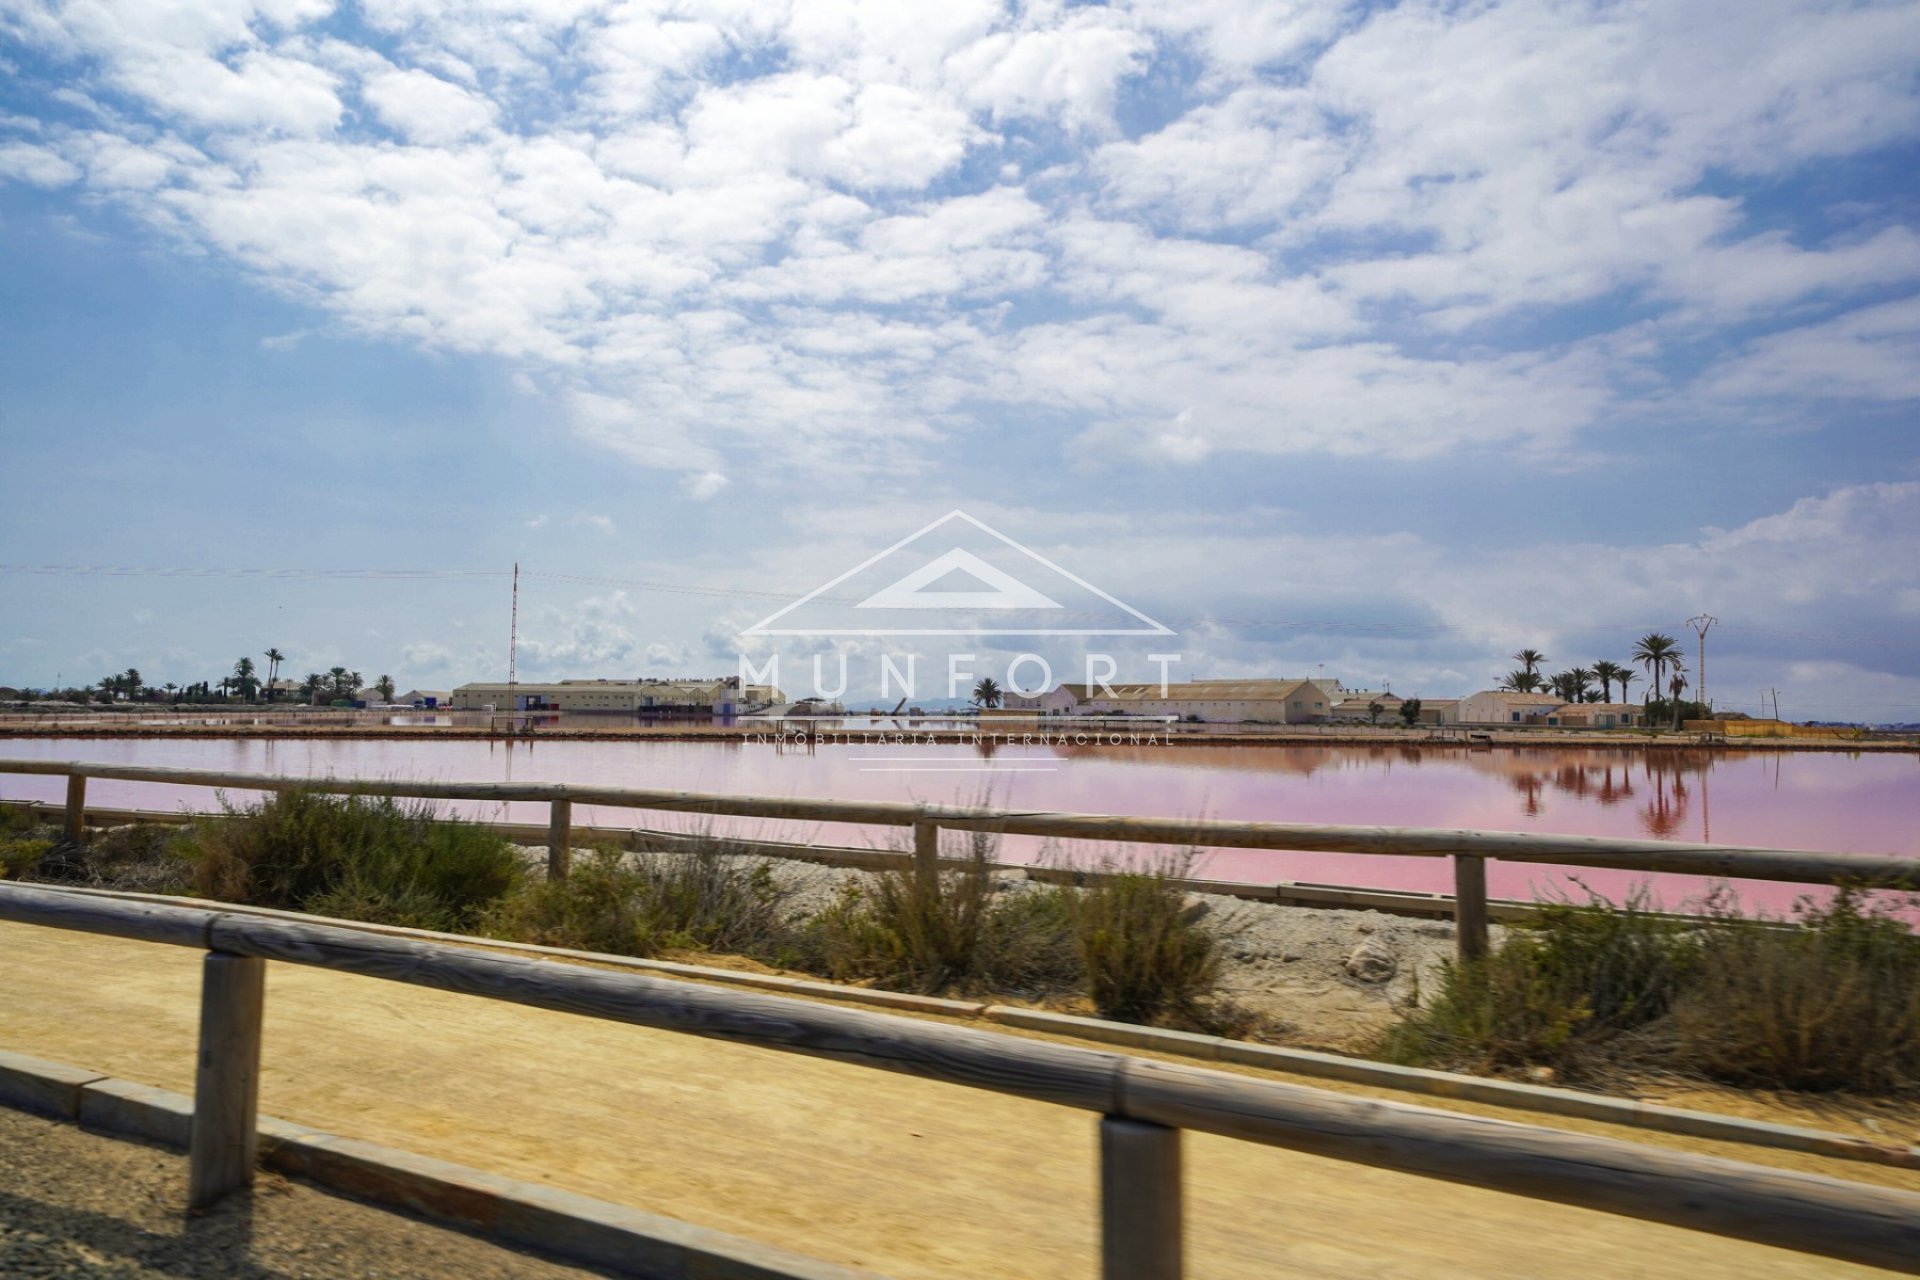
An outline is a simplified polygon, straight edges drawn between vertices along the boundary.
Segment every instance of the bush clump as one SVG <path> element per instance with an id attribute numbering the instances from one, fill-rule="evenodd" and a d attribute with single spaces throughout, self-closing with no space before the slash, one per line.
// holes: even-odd
<path id="1" fill-rule="evenodd" d="M 740 858 L 719 847 L 690 852 L 624 854 L 602 849 L 575 864 L 565 879 L 524 884 L 488 911 L 480 927 L 493 935 L 545 945 L 643 957 L 669 950 L 704 949 L 775 960 L 785 953 L 792 930 L 786 920 L 787 892 L 779 886 L 769 862 Z"/>
<path id="2" fill-rule="evenodd" d="M 868 888 L 850 887 L 806 926 L 801 964 L 839 980 L 870 980 L 880 985 L 930 993 L 1003 994 L 1036 999 L 1084 991 L 1103 1018 L 1227 1033 L 1244 1029 L 1246 1015 L 1217 996 L 1221 965 L 1218 940 L 1179 886 L 1187 865 L 1177 861 L 1139 871 L 1109 865 L 1076 877 L 1082 885 L 1018 885 L 1004 889 L 996 880 L 991 839 L 977 837 L 964 861 L 929 879 L 908 865 L 881 872 Z"/>
<path id="3" fill-rule="evenodd" d="M 1824 907 L 1803 902 L 1797 913 L 1801 929 L 1757 928 L 1752 922 L 1734 921 L 1706 933 L 1697 981 L 1673 1010 L 1679 1050 L 1686 1064 L 1709 1076 L 1734 1084 L 1774 1088 L 1896 1093 L 1920 1089 L 1920 941 L 1886 901 L 1872 902 L 1858 890 L 1844 888 Z"/>
<path id="4" fill-rule="evenodd" d="M 1440 990 L 1429 1004 L 1409 1009 L 1378 1045 L 1381 1057 L 1406 1063 L 1476 1069 L 1547 1066 L 1572 1079 L 1603 1077 L 1611 1071 L 1677 1071 L 1743 1086 L 1887 1093 L 1920 1088 L 1920 942 L 1891 906 L 1858 890 L 1841 889 L 1825 907 L 1802 901 L 1795 923 L 1742 916 L 1724 902 L 1696 920 L 1663 916 L 1649 909 L 1644 889 L 1619 906 L 1595 896 L 1587 904 L 1545 904 L 1536 923 L 1510 930 L 1504 943 L 1483 961 L 1442 966 Z"/>
<path id="5" fill-rule="evenodd" d="M 429 804 L 384 797 L 333 796 L 299 790 L 280 793 L 244 809 L 221 799 L 223 817 L 199 823 L 182 839 L 181 850 L 194 866 L 195 888 L 203 895 L 221 900 L 366 921 L 455 932 L 467 930 L 485 910 L 521 882 L 525 873 L 520 854 L 507 842 L 477 825 L 437 815 Z"/>
<path id="6" fill-rule="evenodd" d="M 29 878 L 35 874 L 45 856 L 54 848 L 56 842 L 46 837 L 40 816 L 30 809 L 0 804 L 0 880 Z"/>
<path id="7" fill-rule="evenodd" d="M 1215 998 L 1222 965 L 1216 936 L 1199 921 L 1204 910 L 1192 907 L 1178 882 L 1189 868 L 1182 862 L 1166 862 L 1141 871 L 1106 866 L 1090 884 L 1073 895 L 1070 915 L 1075 946 L 1085 973 L 1089 996 L 1101 1016 L 1127 1022 L 1176 1025 L 1209 1031 L 1222 1029 L 1224 1009 Z"/>
<path id="8" fill-rule="evenodd" d="M 927 993 L 1001 992 L 1040 995 L 1071 987 L 1078 977 L 1064 890 L 1038 887 L 1022 893 L 1002 893 L 995 882 L 991 840 L 982 836 L 971 841 L 967 858 L 958 866 L 947 865 L 931 878 L 909 864 L 877 872 L 867 888 L 851 886 L 806 925 L 797 959 L 799 965 L 841 980 L 870 980 L 883 986 Z"/>

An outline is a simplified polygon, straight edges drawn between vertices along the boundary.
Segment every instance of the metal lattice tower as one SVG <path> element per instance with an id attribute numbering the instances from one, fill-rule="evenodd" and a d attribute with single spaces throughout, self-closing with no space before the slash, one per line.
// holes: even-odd
<path id="1" fill-rule="evenodd" d="M 1719 619 L 1709 614 L 1702 613 L 1688 620 L 1688 625 L 1695 630 L 1698 638 L 1698 700 L 1704 706 L 1709 705 L 1707 701 L 1706 668 L 1704 654 L 1704 643 L 1707 632 Z"/>

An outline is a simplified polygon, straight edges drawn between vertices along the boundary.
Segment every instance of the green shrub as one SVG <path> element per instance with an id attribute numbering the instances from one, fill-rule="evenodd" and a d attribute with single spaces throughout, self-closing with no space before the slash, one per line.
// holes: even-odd
<path id="1" fill-rule="evenodd" d="M 1382 1055 L 1395 1061 L 1469 1068 L 1547 1065 L 1576 1078 L 1614 1070 L 1681 1071 L 1741 1086 L 1890 1093 L 1920 1089 L 1920 942 L 1891 903 L 1845 888 L 1823 907 L 1802 902 L 1795 922 L 1743 917 L 1725 903 L 1692 922 L 1648 913 L 1643 890 L 1619 908 L 1598 898 L 1584 905 L 1548 904 L 1535 925 L 1510 931 L 1504 944 L 1483 962 L 1443 966 L 1440 992 L 1428 1006 L 1409 1009 L 1379 1045 Z"/>
<path id="2" fill-rule="evenodd" d="M 501 838 L 473 824 L 436 815 L 425 802 L 289 791 L 241 809 L 222 799 L 223 817 L 198 823 L 180 847 L 194 865 L 196 888 L 215 899 L 377 922 L 460 932 L 525 877 L 520 855 Z"/>
<path id="3" fill-rule="evenodd" d="M 888 987 L 924 992 L 1001 992 L 1037 996 L 1077 986 L 1080 968 L 1073 948 L 1067 890 L 1036 887 L 1002 894 L 995 884 L 992 837 L 974 836 L 966 860 L 928 879 L 909 863 L 877 873 L 865 889 L 850 885 L 833 904 L 809 921 L 799 942 L 796 964 L 841 980 L 871 980 Z"/>
<path id="4" fill-rule="evenodd" d="M 530 882 L 492 907 L 480 923 L 481 932 L 502 938 L 564 948 L 644 957 L 656 954 L 659 942 L 643 917 L 642 898 L 643 881 L 639 874 L 623 866 L 618 855 L 602 853 L 577 861 L 565 879 Z"/>
<path id="5" fill-rule="evenodd" d="M 1770 928 L 1752 921 L 1724 918 L 1705 937 L 1698 982 L 1674 1008 L 1679 1062 L 1713 1078 L 1741 1085 L 1793 1089 L 1898 1092 L 1920 1088 L 1920 942 L 1885 900 L 1875 903 L 1857 890 L 1843 889 L 1823 908 L 1804 902 L 1797 911 L 1800 929 Z"/>
<path id="6" fill-rule="evenodd" d="M 45 818 L 42 812 L 9 804 L 0 804 L 0 839 L 23 837 L 31 834 L 38 828 L 46 825 Z"/>
<path id="7" fill-rule="evenodd" d="M 54 849 L 56 842 L 46 839 L 12 837 L 0 839 L 0 880 L 23 880 L 33 876 L 48 853 Z"/>
<path id="8" fill-rule="evenodd" d="M 1085 972 L 1089 997 L 1102 1017 L 1145 1024 L 1167 1023 L 1205 1030 L 1219 1030 L 1224 1010 L 1214 1003 L 1222 963 L 1215 935 L 1198 921 L 1203 910 L 1191 907 L 1179 883 L 1189 868 L 1184 860 L 1169 860 L 1142 871 L 1105 866 L 1095 880 L 1072 897 L 1070 914 L 1075 946 Z"/>
<path id="9" fill-rule="evenodd" d="M 623 854 L 604 849 L 578 861 L 565 879 L 525 884 L 489 911 L 481 927 L 496 936 L 546 945 L 644 957 L 672 949 L 704 949 L 769 959 L 783 956 L 792 931 L 785 919 L 785 895 L 766 860 L 744 860 L 719 845 L 696 852 Z"/>
<path id="10" fill-rule="evenodd" d="M 1503 943 L 1483 961 L 1442 966 L 1440 992 L 1428 1006 L 1413 1008 L 1379 1046 L 1383 1056 L 1401 1062 L 1485 1068 L 1546 1064 L 1574 1076 L 1600 1069 L 1615 1057 L 1616 1038 L 1645 1029 L 1664 1017 L 1700 968 L 1698 928 L 1653 913 L 1644 890 L 1637 890 L 1619 907 L 1594 894 L 1588 903 L 1542 903 L 1536 922 L 1509 930 Z"/>

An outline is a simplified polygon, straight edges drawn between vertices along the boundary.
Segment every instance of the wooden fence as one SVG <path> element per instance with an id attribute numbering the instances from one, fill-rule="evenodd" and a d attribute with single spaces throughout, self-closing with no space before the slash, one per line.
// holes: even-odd
<path id="1" fill-rule="evenodd" d="M 1487 1189 L 1599 1210 L 1910 1273 L 1920 1273 L 1920 1195 L 1595 1137 L 1348 1096 L 1307 1087 L 886 1015 L 513 956 L 461 946 L 380 936 L 346 928 L 0 884 L 0 919 L 206 950 L 190 1155 L 190 1197 L 197 1208 L 250 1184 L 255 1164 L 265 962 L 294 963 L 630 1024 L 819 1057 L 1086 1110 L 1098 1114 L 1101 1266 L 1104 1280 L 1172 1280 L 1183 1271 L 1181 1133 L 1194 1130 Z"/>
<path id="2" fill-rule="evenodd" d="M 1833 885 L 1843 883 L 1920 887 L 1920 859 L 1866 853 L 1829 853 L 1755 847 L 1523 833 L 1140 817 L 865 801 L 725 795 L 552 783 L 500 783 L 298 777 L 165 767 L 0 759 L 0 772 L 66 777 L 65 830 L 76 841 L 84 835 L 88 778 L 274 792 L 294 790 L 482 802 L 542 802 L 549 805 L 548 874 L 564 878 L 568 870 L 576 804 L 717 816 L 911 828 L 914 857 L 923 875 L 937 874 L 942 829 L 1119 843 L 1452 858 L 1457 948 L 1463 960 L 1483 955 L 1488 947 L 1487 860 L 1508 861 Z"/>

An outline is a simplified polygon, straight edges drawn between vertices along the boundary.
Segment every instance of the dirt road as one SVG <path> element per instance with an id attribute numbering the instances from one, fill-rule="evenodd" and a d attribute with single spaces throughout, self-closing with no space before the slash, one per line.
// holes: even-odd
<path id="1" fill-rule="evenodd" d="M 262 1110 L 277 1117 L 571 1190 L 901 1277 L 1084 1277 L 1094 1274 L 1095 1122 L 1077 1111 L 832 1063 L 278 964 L 269 968 Z M 1199 1135 L 1188 1136 L 1190 1274 L 1196 1277 L 1569 1277 L 1608 1276 L 1710 1280 L 1876 1274 L 1767 1248 Z M 0 1047 L 191 1093 L 199 952 L 0 923 Z M 1920 1174 L 1673 1138 L 1667 1145 L 1920 1189 Z"/>

